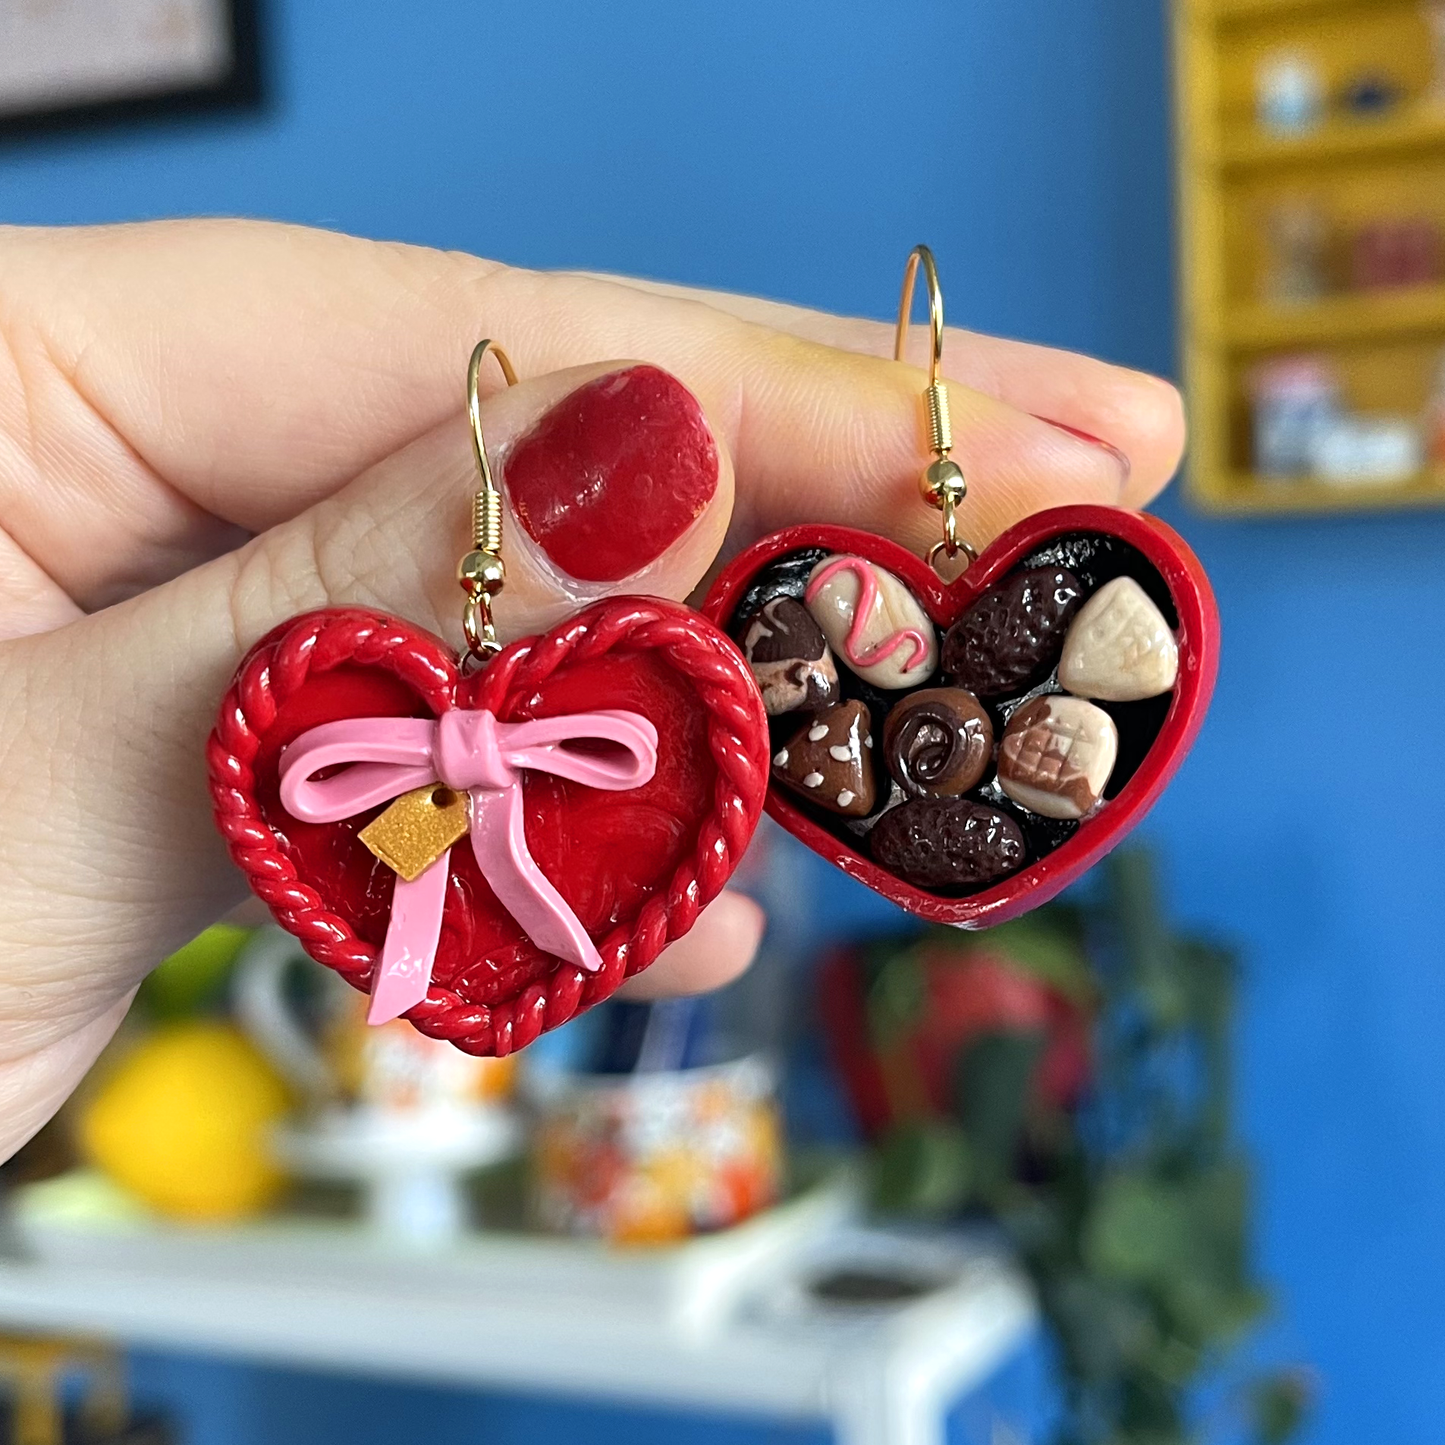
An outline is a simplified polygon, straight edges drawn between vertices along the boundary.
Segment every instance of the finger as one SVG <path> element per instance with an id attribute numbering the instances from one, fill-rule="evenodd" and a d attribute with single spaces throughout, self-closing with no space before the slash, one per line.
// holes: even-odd
<path id="1" fill-rule="evenodd" d="M 0 830 L 0 941 L 6 945 L 7 969 L 0 974 L 0 1017 L 22 1017 L 38 998 L 37 979 L 83 979 L 79 993 L 117 997 L 158 960 L 239 901 L 245 890 L 211 826 L 203 760 L 205 740 L 231 674 L 251 644 L 295 613 L 331 604 L 363 604 L 405 616 L 461 644 L 461 601 L 452 561 L 468 548 L 466 501 L 476 478 L 465 420 L 458 415 L 303 515 L 160 588 L 46 634 L 0 646 L 0 696 L 24 696 L 25 707 L 0 712 L 0 785 L 8 815 L 27 824 Z M 695 398 L 674 379 L 652 368 L 613 364 L 534 379 L 485 400 L 481 423 L 501 479 L 517 506 L 506 527 L 509 577 L 497 611 L 504 639 L 543 628 L 622 580 L 634 590 L 682 599 L 697 585 L 725 533 L 733 498 L 731 464 Z M 542 541 L 528 534 L 523 503 L 550 500 L 548 463 L 561 457 L 585 484 L 569 515 L 592 544 L 582 563 L 533 520 Z M 646 524 L 630 481 L 638 476 L 693 499 L 680 513 L 672 506 L 674 536 L 656 556 L 639 558 L 634 541 L 640 532 L 657 547 L 656 519 L 677 499 L 654 498 Z M 595 553 L 642 564 L 625 579 L 571 575 L 560 566 L 548 546 L 573 567 L 595 574 Z"/>
<path id="2" fill-rule="evenodd" d="M 1140 508 L 1160 492 L 1177 473 L 1186 439 L 1183 406 L 1178 389 L 1162 378 L 1076 353 L 950 327 L 945 331 L 944 372 L 948 378 L 1113 451 L 1121 457 L 1128 476 L 1122 504 Z M 596 277 L 662 296 L 700 302 L 743 320 L 838 349 L 891 359 L 895 343 L 895 324 L 830 314 L 760 298 L 624 277 Z M 926 364 L 926 328 L 918 327 L 908 356 L 920 365 Z"/>
<path id="3" fill-rule="evenodd" d="M 27 1019 L 17 1028 L 0 1028 L 0 1036 L 13 1033 L 22 1041 L 13 1052 L 0 1044 L 0 1164 L 9 1158 L 54 1115 L 93 1064 L 120 1024 L 129 1008 L 129 995 L 107 1002 L 90 1018 L 65 1012 L 55 1016 L 49 1037 L 37 1042 L 34 1020 Z"/>
<path id="4" fill-rule="evenodd" d="M 0 640 L 46 631 L 73 620 L 80 615 L 80 609 L 52 579 L 6 535 L 0 530 Z"/>
<path id="5" fill-rule="evenodd" d="M 766 922 L 763 910 L 748 896 L 727 890 L 702 912 L 692 930 L 685 937 L 667 948 L 650 968 L 625 983 L 616 996 L 635 1002 L 712 991 L 734 981 L 750 966 L 760 945 Z"/>
<path id="6" fill-rule="evenodd" d="M 0 231 L 0 308 L 7 351 L 0 350 L 0 515 L 15 542 L 72 597 L 91 608 L 159 579 L 304 510 L 455 413 L 466 356 L 482 332 L 504 340 L 524 374 L 536 375 L 602 356 L 639 355 L 680 376 L 733 442 L 743 526 L 753 531 L 801 520 L 848 520 L 918 546 L 933 539 L 937 524 L 912 494 L 924 461 L 919 374 L 879 358 L 848 354 L 732 316 L 713 306 L 593 278 L 521 272 L 472 258 L 279 226 L 211 221 L 67 232 Z M 973 482 L 966 525 L 980 542 L 1025 513 L 1062 500 L 1118 500 L 1126 478 L 1117 457 L 983 393 L 959 386 L 953 393 L 957 453 Z M 1080 418 L 1088 413 L 1088 386 L 1080 386 Z M 1134 438 L 1112 436 L 1128 452 Z"/>

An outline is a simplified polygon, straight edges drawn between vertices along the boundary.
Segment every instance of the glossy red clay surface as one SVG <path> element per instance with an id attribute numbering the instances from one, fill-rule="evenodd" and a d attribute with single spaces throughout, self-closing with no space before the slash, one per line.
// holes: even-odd
<path id="1" fill-rule="evenodd" d="M 749 583 L 768 564 L 799 549 L 815 547 L 862 556 L 893 572 L 909 585 L 941 630 L 951 625 L 979 595 L 1040 546 L 1066 533 L 1089 532 L 1114 536 L 1135 547 L 1159 571 L 1173 598 L 1179 621 L 1180 670 L 1171 705 L 1152 748 L 1117 797 L 1058 848 L 995 886 L 963 898 L 943 898 L 915 887 L 882 868 L 804 814 L 779 787 L 769 786 L 766 811 L 793 834 L 848 874 L 914 914 L 934 922 L 980 927 L 1006 922 L 1053 898 L 1123 840 L 1153 806 L 1191 747 L 1205 718 L 1217 673 L 1220 631 L 1214 596 L 1202 566 L 1179 534 L 1152 516 L 1102 506 L 1082 505 L 1049 510 L 1029 517 L 999 537 L 956 583 L 946 585 L 923 560 L 885 538 L 837 526 L 800 526 L 767 537 L 735 559 L 715 583 L 703 608 L 707 616 L 726 629 Z"/>
<path id="2" fill-rule="evenodd" d="M 496 899 L 465 844 L 453 847 L 443 927 L 428 1000 L 408 1015 L 421 1029 L 476 1053 L 506 1053 L 602 999 L 688 929 L 730 876 L 761 816 L 768 766 L 768 739 L 761 701 L 745 662 L 730 641 L 695 613 L 670 602 L 623 597 L 597 604 L 544 636 L 515 643 L 474 677 L 459 678 L 453 655 L 437 637 L 398 619 L 357 609 L 331 609 L 297 618 L 263 639 L 244 661 L 226 698 L 207 753 L 218 824 L 256 891 L 313 955 L 365 990 L 386 931 L 395 876 L 356 837 L 381 808 L 330 825 L 310 825 L 290 817 L 278 798 L 277 761 L 284 746 L 307 729 L 339 718 L 435 715 L 451 707 L 487 708 L 504 723 L 609 708 L 641 712 L 658 727 L 656 776 L 637 790 L 609 793 L 533 771 L 524 775 L 526 841 L 535 860 L 594 938 L 604 959 L 601 973 L 586 974 L 537 949 Z"/>
<path id="3" fill-rule="evenodd" d="M 519 522 L 562 571 L 579 580 L 608 582 L 630 577 L 658 558 L 698 518 L 716 491 L 719 474 L 718 448 L 697 400 L 677 379 L 655 367 L 641 366 L 603 376 L 577 389 L 544 414 L 533 430 L 517 441 L 502 462 L 501 471 Z"/>

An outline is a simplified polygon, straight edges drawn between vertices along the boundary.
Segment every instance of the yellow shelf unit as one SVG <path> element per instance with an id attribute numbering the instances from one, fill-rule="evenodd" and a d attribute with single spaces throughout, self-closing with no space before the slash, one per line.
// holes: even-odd
<path id="1" fill-rule="evenodd" d="M 1225 169 L 1231 172 L 1280 168 L 1373 157 L 1384 158 L 1445 148 L 1445 104 L 1431 101 L 1418 103 L 1394 114 L 1375 119 L 1330 121 L 1312 133 L 1297 137 L 1281 138 L 1251 130 L 1224 137 L 1221 159 Z"/>
<path id="2" fill-rule="evenodd" d="M 1187 488 L 1202 508 L 1238 516 L 1445 505 L 1445 471 L 1431 471 L 1404 483 L 1339 486 L 1314 480 L 1265 478 L 1252 472 L 1248 379 L 1252 367 L 1273 356 L 1323 354 L 1340 370 L 1349 402 L 1360 409 L 1415 415 L 1423 410 L 1445 349 L 1445 284 L 1372 291 L 1337 290 L 1308 304 L 1282 304 L 1265 299 L 1268 258 L 1264 224 L 1273 204 L 1305 201 L 1319 209 L 1337 233 L 1330 255 L 1335 272 L 1343 274 L 1343 240 L 1352 229 L 1377 219 L 1430 217 L 1445 231 L 1445 103 L 1434 98 L 1434 47 L 1423 0 L 1175 0 L 1177 169 L 1184 371 L 1193 429 Z M 1306 135 L 1279 138 L 1256 121 L 1256 80 L 1262 61 L 1283 50 L 1306 53 L 1319 67 L 1332 102 L 1351 82 L 1366 75 L 1387 77 L 1406 97 L 1384 116 L 1353 118 L 1332 104 L 1330 118 Z"/>
<path id="3" fill-rule="evenodd" d="M 1215 21 L 1224 24 L 1279 17 L 1291 17 L 1316 14 L 1323 11 L 1336 11 L 1360 8 L 1379 4 L 1381 0 L 1217 0 L 1212 7 Z"/>

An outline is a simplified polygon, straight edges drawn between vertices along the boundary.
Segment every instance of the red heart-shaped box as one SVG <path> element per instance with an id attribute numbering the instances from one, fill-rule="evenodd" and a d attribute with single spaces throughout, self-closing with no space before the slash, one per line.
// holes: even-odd
<path id="1" fill-rule="evenodd" d="M 627 792 L 607 792 L 530 770 L 523 776 L 525 833 L 531 855 L 596 941 L 604 966 L 591 974 L 539 950 L 498 902 L 465 842 L 452 848 L 442 933 L 427 999 L 406 1015 L 420 1030 L 476 1054 L 506 1055 L 602 1000 L 691 928 L 701 910 L 721 891 L 746 848 L 761 815 L 770 763 L 766 719 L 753 677 L 735 645 L 697 613 L 667 601 L 630 597 L 599 602 L 545 635 L 515 642 L 473 676 L 461 676 L 453 653 L 439 638 L 402 620 L 360 609 L 328 609 L 300 616 L 271 632 L 245 657 L 224 700 L 207 755 L 218 826 L 254 890 L 311 956 L 366 991 L 386 933 L 395 875 L 356 838 L 380 807 L 332 825 L 306 824 L 287 814 L 279 799 L 278 758 L 286 744 L 318 724 L 357 717 L 431 717 L 455 707 L 489 710 L 503 723 L 606 709 L 639 711 L 657 727 L 659 760 L 651 782 Z"/>
<path id="2" fill-rule="evenodd" d="M 716 581 L 704 605 L 705 614 L 727 630 L 752 581 L 770 564 L 806 548 L 859 556 L 895 574 L 911 589 L 942 633 L 983 593 L 1036 551 L 1057 539 L 1079 533 L 1115 538 L 1137 549 L 1166 585 L 1178 619 L 1179 674 L 1170 705 L 1153 744 L 1123 789 L 1058 847 L 997 884 L 961 897 L 941 896 L 917 887 L 879 866 L 794 803 L 790 794 L 775 784 L 768 788 L 767 813 L 813 850 L 894 903 L 929 921 L 980 928 L 1010 920 L 1054 897 L 1112 849 L 1143 819 L 1182 762 L 1203 723 L 1217 674 L 1220 626 L 1212 590 L 1201 564 L 1180 536 L 1153 516 L 1100 506 L 1080 505 L 1051 509 L 1028 517 L 1003 534 L 954 583 L 945 583 L 925 561 L 883 537 L 833 525 L 802 525 L 769 536 L 738 556 Z"/>

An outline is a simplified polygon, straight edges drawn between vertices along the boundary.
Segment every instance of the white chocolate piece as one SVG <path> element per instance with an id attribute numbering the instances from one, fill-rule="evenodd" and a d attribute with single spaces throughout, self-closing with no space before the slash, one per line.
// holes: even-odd
<path id="1" fill-rule="evenodd" d="M 1102 586 L 1080 609 L 1067 634 L 1058 674 L 1060 685 L 1076 696 L 1121 702 L 1153 698 L 1172 689 L 1177 679 L 1179 659 L 1177 642 L 1158 608 L 1135 579 L 1123 575 Z"/>
<path id="2" fill-rule="evenodd" d="M 839 556 L 828 557 L 813 569 L 805 596 L 807 607 L 822 630 L 832 652 L 858 676 L 873 685 L 888 691 L 922 686 L 937 670 L 939 651 L 937 632 L 920 603 L 898 577 L 858 557 Z"/>
<path id="3" fill-rule="evenodd" d="M 1108 714 L 1088 701 L 1076 697 L 1055 695 L 1036 698 L 1019 709 L 1008 722 L 999 750 L 997 773 L 999 784 L 1006 795 L 1026 810 L 1048 818 L 1074 820 L 1084 818 L 1099 804 L 1119 754 L 1117 728 Z"/>

